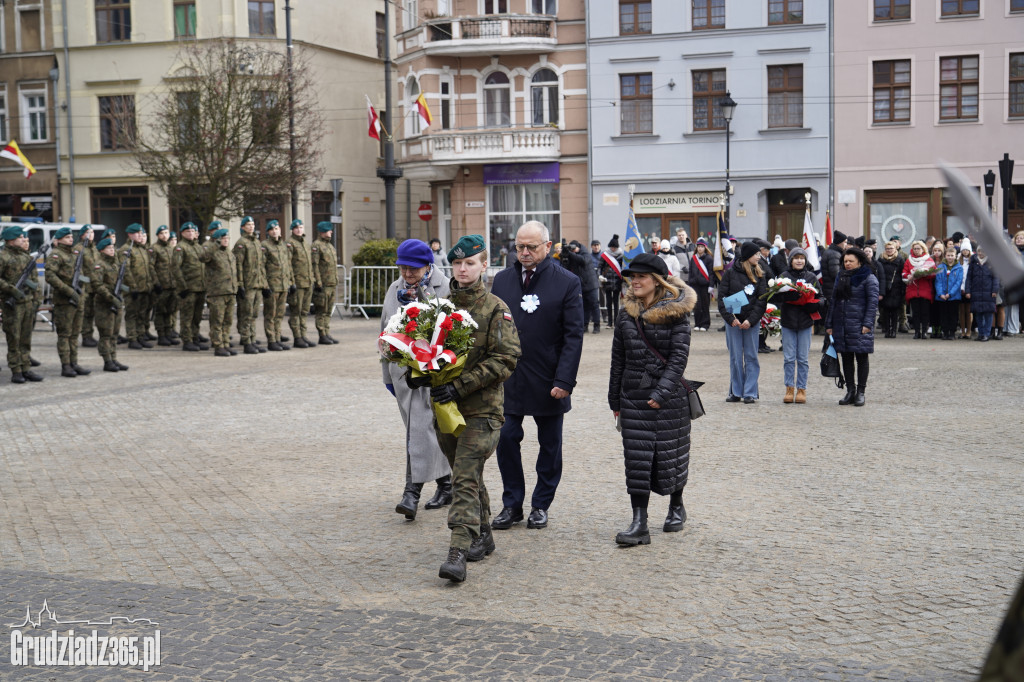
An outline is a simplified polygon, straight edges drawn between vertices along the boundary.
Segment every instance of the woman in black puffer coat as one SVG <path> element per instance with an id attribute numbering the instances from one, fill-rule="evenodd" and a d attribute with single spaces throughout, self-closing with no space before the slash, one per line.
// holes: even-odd
<path id="1" fill-rule="evenodd" d="M 680 531 L 687 517 L 681 496 L 689 474 L 690 418 L 687 394 L 680 381 L 686 366 L 690 341 L 689 314 L 697 301 L 696 292 L 676 277 L 670 277 L 664 261 L 652 254 L 639 254 L 622 274 L 629 279 L 623 307 L 616 321 L 612 350 L 608 403 L 620 423 L 623 440 L 626 477 L 633 510 L 633 520 L 629 529 L 616 535 L 616 542 L 623 545 L 650 544 L 647 522 L 647 508 L 651 492 L 670 496 L 669 512 L 663 528 L 664 532 Z"/>
<path id="2" fill-rule="evenodd" d="M 898 329 L 899 313 L 905 301 L 905 284 L 902 279 L 902 272 L 904 268 L 905 260 L 900 255 L 899 244 L 893 240 L 885 244 L 884 250 L 878 261 L 882 269 L 882 277 L 885 282 L 879 281 L 882 298 L 880 302 L 881 311 L 881 324 L 886 338 L 896 338 Z"/>
<path id="3" fill-rule="evenodd" d="M 832 335 L 835 349 L 840 355 L 847 388 L 846 394 L 838 404 L 860 406 L 865 405 L 865 392 L 869 371 L 869 356 L 873 351 L 873 327 L 878 304 L 878 283 L 864 250 L 852 246 L 843 253 L 843 269 L 836 279 L 831 304 L 828 309 L 826 320 L 826 334 Z"/>

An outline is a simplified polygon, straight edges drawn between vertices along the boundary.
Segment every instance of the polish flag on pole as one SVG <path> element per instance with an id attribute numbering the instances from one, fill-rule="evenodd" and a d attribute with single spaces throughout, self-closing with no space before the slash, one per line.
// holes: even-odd
<path id="1" fill-rule="evenodd" d="M 802 239 L 802 247 L 807 255 L 807 263 L 816 274 L 821 278 L 820 269 L 820 259 L 815 236 L 812 226 L 809 203 L 805 214 L 805 218 Z M 827 230 L 831 228 L 826 227 Z"/>
<path id="2" fill-rule="evenodd" d="M 10 141 L 0 152 L 0 157 L 9 159 L 20 165 L 24 168 L 24 176 L 27 178 L 36 173 L 36 170 L 19 148 L 15 140 Z"/>
<path id="3" fill-rule="evenodd" d="M 375 139 L 380 140 L 381 124 L 378 115 L 369 99 L 369 97 L 364 95 L 366 99 L 368 110 L 367 114 L 368 118 L 368 136 Z"/>
<path id="4" fill-rule="evenodd" d="M 421 92 L 415 101 L 417 108 L 417 112 L 421 120 L 423 130 L 426 130 L 432 124 L 432 116 L 423 93 Z"/>
<path id="5" fill-rule="evenodd" d="M 827 247 L 832 244 L 833 238 L 833 232 L 830 219 L 830 215 L 828 211 L 826 211 L 826 221 L 824 231 L 824 235 L 823 246 Z"/>

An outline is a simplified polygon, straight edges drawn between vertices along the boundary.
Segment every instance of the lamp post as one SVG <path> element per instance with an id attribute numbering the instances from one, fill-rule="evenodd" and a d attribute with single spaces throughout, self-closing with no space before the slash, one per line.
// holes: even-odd
<path id="1" fill-rule="evenodd" d="M 725 224 L 728 232 L 731 233 L 730 206 L 730 143 L 731 123 L 737 103 L 732 99 L 729 91 L 727 91 L 725 97 L 719 100 L 718 104 L 721 109 L 723 118 L 726 125 L 726 156 L 725 177 L 726 181 L 725 186 Z"/>
<path id="2" fill-rule="evenodd" d="M 1002 198 L 1002 219 L 1004 231 L 1008 231 L 1008 227 L 1009 219 L 1008 215 L 1010 194 L 1012 190 L 1012 178 L 1014 165 L 1014 161 L 1009 157 L 1008 153 L 1004 153 L 1003 159 L 999 160 L 998 164 L 1000 180 L 1000 185 L 1003 191 Z"/>
<path id="3" fill-rule="evenodd" d="M 990 168 L 983 177 L 985 194 L 987 198 L 988 208 L 990 216 L 993 214 L 993 199 L 996 175 Z"/>
<path id="4" fill-rule="evenodd" d="M 59 125 L 57 121 L 57 89 L 59 77 L 59 65 L 55 56 L 53 59 L 53 65 L 49 71 L 49 76 L 53 86 L 53 121 L 51 126 L 54 132 L 54 138 L 56 166 L 56 183 L 53 200 L 51 207 L 51 221 L 55 215 L 58 221 L 63 221 L 63 208 L 60 195 L 60 181 L 61 171 L 60 152 Z"/>

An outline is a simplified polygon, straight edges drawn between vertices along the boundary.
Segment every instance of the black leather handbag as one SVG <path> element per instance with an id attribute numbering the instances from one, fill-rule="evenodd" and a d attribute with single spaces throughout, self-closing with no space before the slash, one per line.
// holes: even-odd
<path id="1" fill-rule="evenodd" d="M 687 381 L 682 375 L 679 380 L 686 391 L 691 421 L 705 415 L 705 411 L 697 390 L 705 382 L 693 381 Z M 667 360 L 650 343 L 646 337 L 638 320 L 634 318 L 635 323 L 640 337 L 648 348 L 655 356 L 659 360 L 667 366 Z"/>
<path id="2" fill-rule="evenodd" d="M 831 337 L 826 334 L 823 345 L 820 363 L 820 370 L 823 377 L 836 379 L 837 388 L 843 388 L 845 384 L 842 374 L 838 358 L 831 355 L 827 352 L 831 345 Z"/>

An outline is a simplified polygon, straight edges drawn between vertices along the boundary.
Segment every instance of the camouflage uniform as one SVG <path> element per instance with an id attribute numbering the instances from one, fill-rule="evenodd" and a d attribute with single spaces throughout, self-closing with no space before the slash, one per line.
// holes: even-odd
<path id="1" fill-rule="evenodd" d="M 82 338 L 92 337 L 94 326 L 94 314 L 93 310 L 94 302 L 92 286 L 85 286 L 80 297 L 82 305 L 83 315 L 81 330 Z M 79 242 L 77 248 L 84 250 L 82 273 L 89 277 L 92 272 L 97 259 L 94 241 L 90 239 L 88 243 Z"/>
<path id="2" fill-rule="evenodd" d="M 183 344 L 197 344 L 205 300 L 206 284 L 204 262 L 206 255 L 198 240 L 183 240 L 174 249 L 174 269 L 175 287 L 181 300 L 180 334 Z"/>
<path id="3" fill-rule="evenodd" d="M 78 335 L 80 334 L 84 310 L 84 294 L 75 291 L 71 286 L 75 265 L 81 246 L 74 248 L 58 243 L 47 258 L 45 268 L 45 279 L 52 289 L 53 305 L 53 322 L 58 336 L 57 347 L 61 365 L 78 365 Z M 85 270 L 84 255 L 81 276 L 88 278 L 90 271 Z"/>
<path id="4" fill-rule="evenodd" d="M 206 269 L 207 302 L 209 307 L 210 336 L 213 347 L 217 349 L 228 349 L 229 345 L 235 294 L 238 288 L 237 265 L 232 251 L 212 240 L 202 247 Z"/>
<path id="5" fill-rule="evenodd" d="M 268 288 L 260 242 L 254 230 L 252 236 L 243 232 L 233 249 L 233 256 L 236 266 L 236 286 L 244 289 L 238 300 L 238 311 L 237 330 L 240 336 L 240 343 L 244 345 L 253 344 L 255 340 L 255 325 L 259 312 L 259 306 L 262 290 Z"/>
<path id="6" fill-rule="evenodd" d="M 262 247 L 267 286 L 271 294 L 264 299 L 264 327 L 268 342 L 281 343 L 281 325 L 285 311 L 285 303 L 289 288 L 293 286 L 293 278 L 290 253 L 282 238 L 275 240 L 269 236 L 264 241 Z"/>
<path id="7" fill-rule="evenodd" d="M 123 282 L 128 291 L 128 295 L 125 299 L 124 319 L 126 336 L 130 341 L 144 341 L 149 324 L 147 313 L 148 309 L 148 301 L 155 278 L 149 254 L 146 248 L 134 242 L 129 242 L 118 249 L 118 257 L 120 261 L 127 257 L 129 249 L 131 251 Z"/>
<path id="8" fill-rule="evenodd" d="M 7 340 L 7 362 L 13 374 L 28 372 L 31 367 L 29 355 L 31 347 L 31 337 L 36 311 L 41 300 L 41 289 L 38 285 L 38 277 L 27 280 L 36 284 L 36 289 L 28 291 L 22 299 L 15 298 L 13 307 L 7 303 L 8 299 L 15 295 L 15 285 L 28 263 L 33 260 L 31 255 L 27 250 L 19 249 L 8 243 L 0 252 L 0 297 L 2 297 L 2 326 Z"/>
<path id="9" fill-rule="evenodd" d="M 331 316 L 334 308 L 338 281 L 336 252 L 330 240 L 318 237 L 310 248 L 312 275 L 314 288 L 313 301 L 315 313 L 315 325 L 321 339 L 327 339 L 333 342 L 329 336 Z"/>
<path id="10" fill-rule="evenodd" d="M 90 282 L 95 304 L 95 321 L 99 337 L 98 352 L 106 363 L 117 362 L 116 343 L 117 333 L 120 327 L 123 304 L 114 294 L 119 268 L 118 259 L 99 252 L 99 257 L 90 274 Z"/>
<path id="11" fill-rule="evenodd" d="M 291 267 L 294 280 L 295 292 L 288 295 L 289 323 L 294 339 L 306 338 L 306 320 L 311 304 L 312 280 L 310 248 L 304 237 L 292 234 L 286 243 L 291 259 Z"/>
<path id="12" fill-rule="evenodd" d="M 158 337 L 162 340 L 170 341 L 174 327 L 174 311 L 177 298 L 175 289 L 176 285 L 174 271 L 174 251 L 169 243 L 158 240 L 149 250 L 151 256 L 156 285 L 160 288 L 160 292 L 154 295 L 154 322 Z"/>
<path id="13" fill-rule="evenodd" d="M 441 433 L 435 420 L 435 433 L 452 469 L 453 501 L 449 511 L 448 526 L 452 531 L 450 546 L 468 551 L 474 539 L 480 535 L 480 526 L 490 522 L 489 497 L 484 483 L 483 474 L 485 462 L 495 450 L 503 421 L 504 401 L 503 383 L 512 373 L 521 354 L 519 337 L 507 305 L 500 299 L 488 292 L 481 279 L 464 289 L 452 278 L 450 299 L 457 307 L 467 310 L 478 325 L 462 374 L 452 382 L 460 397 L 456 403 L 466 422 L 466 427 L 459 437 Z"/>

